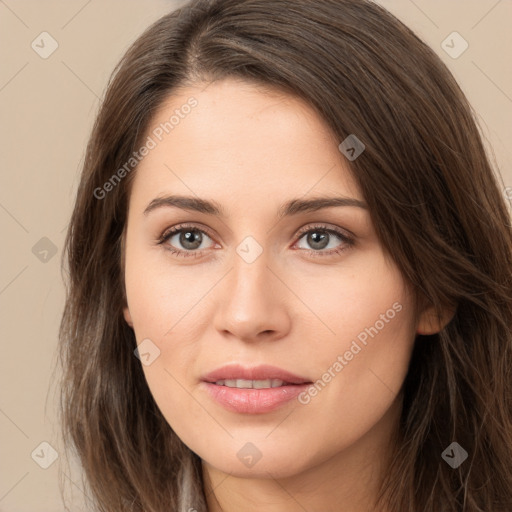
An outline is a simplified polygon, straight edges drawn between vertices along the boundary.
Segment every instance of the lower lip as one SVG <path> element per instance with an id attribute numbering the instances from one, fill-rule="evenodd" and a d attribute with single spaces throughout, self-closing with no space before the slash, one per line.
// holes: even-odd
<path id="1" fill-rule="evenodd" d="M 228 410 L 240 413 L 246 413 L 253 414 L 270 412 L 277 409 L 295 398 L 301 393 L 307 389 L 311 384 L 302 384 L 281 386 L 276 388 L 252 389 L 231 388 L 226 386 L 222 386 L 211 383 L 203 382 L 206 390 L 212 398 Z"/>

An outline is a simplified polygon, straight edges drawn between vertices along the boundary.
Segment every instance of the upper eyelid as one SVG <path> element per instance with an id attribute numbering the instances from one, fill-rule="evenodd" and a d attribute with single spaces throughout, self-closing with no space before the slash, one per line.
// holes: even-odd
<path id="1" fill-rule="evenodd" d="M 329 223 L 313 223 L 313 225 L 306 225 L 298 230 L 296 233 L 296 236 L 301 235 L 315 229 L 324 230 L 328 232 L 332 232 L 335 234 L 341 234 L 348 238 L 355 238 L 355 235 L 346 228 L 342 228 L 338 226 L 335 226 Z"/>
<path id="2" fill-rule="evenodd" d="M 172 227 L 165 230 L 162 235 L 162 238 L 166 238 L 181 232 L 187 229 L 200 231 L 203 232 L 213 239 L 212 234 L 209 229 L 201 225 L 182 223 Z"/>

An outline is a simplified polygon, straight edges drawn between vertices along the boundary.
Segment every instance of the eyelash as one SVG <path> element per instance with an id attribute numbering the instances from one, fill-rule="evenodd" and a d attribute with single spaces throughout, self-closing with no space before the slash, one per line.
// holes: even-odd
<path id="1" fill-rule="evenodd" d="M 319 232 L 326 233 L 337 236 L 341 241 L 345 243 L 345 247 L 327 250 L 314 250 L 298 249 L 307 251 L 311 256 L 327 257 L 335 254 L 339 254 L 348 249 L 354 245 L 354 240 L 340 230 L 332 228 L 322 224 L 304 227 L 297 233 L 298 241 L 306 234 L 310 232 Z M 196 231 L 204 234 L 213 239 L 212 235 L 206 229 L 197 227 L 193 225 L 184 224 L 180 224 L 164 232 L 158 239 L 157 244 L 162 245 L 170 239 L 175 234 L 188 231 Z M 179 257 L 200 257 L 203 250 L 195 250 L 185 251 L 177 249 L 170 245 L 164 248 Z"/>

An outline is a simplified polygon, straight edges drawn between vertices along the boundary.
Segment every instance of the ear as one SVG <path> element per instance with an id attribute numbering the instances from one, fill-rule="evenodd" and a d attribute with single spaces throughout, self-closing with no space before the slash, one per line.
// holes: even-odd
<path id="1" fill-rule="evenodd" d="M 422 335 L 430 335 L 435 334 L 444 329 L 454 316 L 456 311 L 456 307 L 450 306 L 445 307 L 441 313 L 440 317 L 437 315 L 434 306 L 427 306 L 421 313 L 417 325 L 416 333 Z"/>
<path id="2" fill-rule="evenodd" d="M 130 312 L 129 313 L 129 309 L 127 306 L 123 308 L 123 315 L 125 320 L 130 327 L 133 328 L 133 324 Z"/>
<path id="3" fill-rule="evenodd" d="M 125 253 L 126 233 L 127 225 L 125 224 L 121 238 L 121 273 L 124 277 L 125 273 Z M 127 305 L 126 292 L 126 288 L 124 288 L 123 298 L 124 298 L 123 316 L 128 325 L 133 329 L 133 323 L 129 309 Z M 125 283 L 122 284 L 125 286 Z"/>

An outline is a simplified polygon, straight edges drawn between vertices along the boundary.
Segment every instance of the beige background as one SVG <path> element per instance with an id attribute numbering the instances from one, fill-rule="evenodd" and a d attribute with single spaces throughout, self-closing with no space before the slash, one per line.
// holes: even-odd
<path id="1" fill-rule="evenodd" d="M 72 493 L 73 510 L 86 510 L 87 501 L 76 464 L 71 472 L 62 462 L 62 447 L 56 418 L 58 374 L 54 374 L 58 326 L 63 306 L 64 292 L 59 266 L 65 230 L 71 210 L 87 138 L 110 72 L 129 44 L 154 20 L 183 2 L 156 0 L 141 2 L 116 0 L 48 1 L 0 0 L 0 96 L 1 122 L 0 221 L 1 235 L 0 302 L 2 346 L 0 364 L 0 512 L 50 512 L 64 510 L 59 491 L 59 473 Z M 512 151 L 509 142 L 512 134 L 512 74 L 508 59 L 512 46 L 512 3 L 508 0 L 380 0 L 383 4 L 433 47 L 453 72 L 478 114 L 484 134 L 494 151 L 505 189 L 512 186 Z M 458 31 L 470 46 L 455 60 L 442 49 L 441 44 L 452 31 Z M 58 42 L 58 49 L 45 60 L 30 46 L 44 30 Z M 45 440 L 61 455 L 48 469 L 42 469 L 35 461 L 48 461 L 48 447 L 38 447 Z"/>

